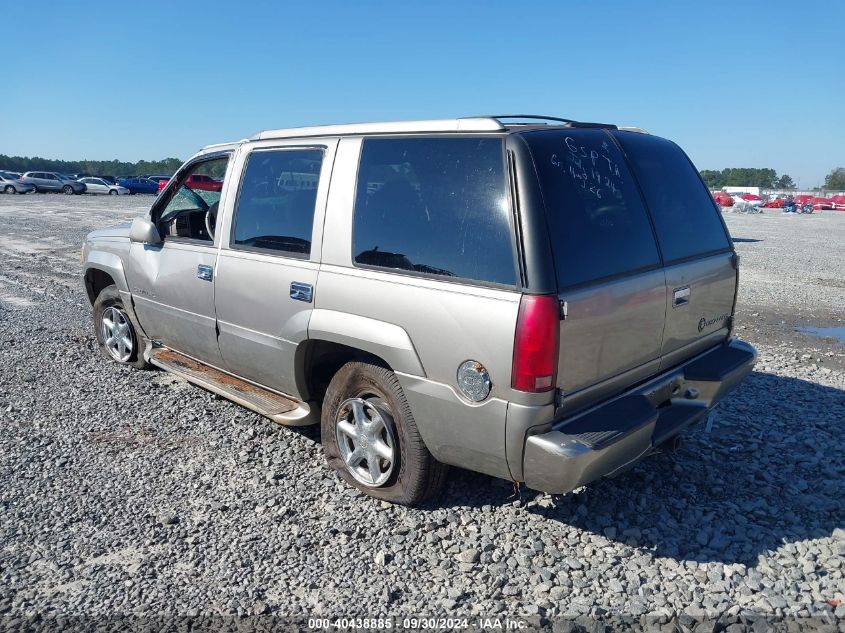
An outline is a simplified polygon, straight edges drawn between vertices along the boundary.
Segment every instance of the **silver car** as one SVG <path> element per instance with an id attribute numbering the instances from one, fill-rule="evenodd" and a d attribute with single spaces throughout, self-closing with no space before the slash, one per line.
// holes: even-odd
<path id="1" fill-rule="evenodd" d="M 20 180 L 20 174 L 4 171 L 0 171 L 0 190 L 7 194 L 25 194 L 35 191 L 35 187 L 27 183 Z"/>
<path id="2" fill-rule="evenodd" d="M 205 147 L 184 164 L 142 219 L 89 234 L 83 247 L 84 279 L 102 355 L 135 368 L 152 364 L 286 425 L 319 424 L 326 461 L 346 482 L 381 500 L 418 504 L 438 492 L 450 464 L 525 484 L 540 491 L 563 493 L 622 470 L 648 454 L 675 447 L 681 433 L 699 421 L 752 370 L 756 350 L 732 336 L 739 263 L 728 231 L 696 169 L 677 145 L 639 130 L 547 117 L 505 116 L 269 130 L 243 141 Z"/>
<path id="3" fill-rule="evenodd" d="M 34 186 L 37 192 L 59 192 L 69 195 L 86 193 L 86 185 L 66 175 L 55 172 L 48 172 L 30 171 L 22 175 L 21 181 L 30 185 Z"/>
<path id="4" fill-rule="evenodd" d="M 114 184 L 108 182 L 101 178 L 93 177 L 84 177 L 79 179 L 79 182 L 83 183 L 86 187 L 86 193 L 91 194 L 122 195 L 127 195 L 131 192 L 127 188 Z"/>

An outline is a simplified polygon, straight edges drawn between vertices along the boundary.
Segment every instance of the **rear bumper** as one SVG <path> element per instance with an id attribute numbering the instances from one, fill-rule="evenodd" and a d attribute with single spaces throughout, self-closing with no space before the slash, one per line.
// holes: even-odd
<path id="1" fill-rule="evenodd" d="M 729 392 L 750 373 L 756 360 L 756 350 L 746 343 L 733 339 L 617 398 L 579 415 L 555 423 L 550 430 L 527 437 L 525 445 L 523 467 L 525 483 L 532 488 L 551 493 L 566 493 L 601 477 L 612 475 L 632 464 L 703 418 Z"/>

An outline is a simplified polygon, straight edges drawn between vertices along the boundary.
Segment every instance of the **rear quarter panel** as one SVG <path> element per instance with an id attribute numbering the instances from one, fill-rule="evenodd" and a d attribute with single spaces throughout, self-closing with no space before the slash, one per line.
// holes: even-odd
<path id="1" fill-rule="evenodd" d="M 514 330 L 521 296 L 517 291 L 475 286 L 379 270 L 357 268 L 352 265 L 351 238 L 354 197 L 361 138 L 342 138 L 338 148 L 326 212 L 322 261 L 315 297 L 315 308 L 360 316 L 399 327 L 406 332 L 419 359 L 423 375 L 398 374 L 424 441 L 437 459 L 501 477 L 510 477 L 505 456 L 505 425 L 507 402 L 515 393 L 510 388 Z M 493 385 L 491 395 L 482 403 L 474 405 L 460 395 L 457 386 L 457 371 L 462 362 L 471 359 L 482 363 L 489 371 Z"/>

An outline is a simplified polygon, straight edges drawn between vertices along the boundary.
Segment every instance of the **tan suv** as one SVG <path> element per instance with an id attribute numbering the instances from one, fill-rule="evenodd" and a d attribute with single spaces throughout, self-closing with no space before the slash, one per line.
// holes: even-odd
<path id="1" fill-rule="evenodd" d="M 349 483 L 378 498 L 411 505 L 438 491 L 449 463 L 522 483 L 550 493 L 563 493 L 620 470 L 657 449 L 673 445 L 678 434 L 704 417 L 754 366 L 755 349 L 731 337 L 739 262 L 719 213 L 692 163 L 676 144 L 640 131 L 555 118 L 519 115 L 271 130 L 243 141 L 204 148 L 179 170 L 145 216 L 129 225 L 91 232 L 84 245 L 84 277 L 100 345 L 107 358 L 140 367 L 151 363 L 286 425 L 321 423 L 323 447 L 330 465 Z M 198 174 L 223 183 L 217 190 L 192 188 Z"/>

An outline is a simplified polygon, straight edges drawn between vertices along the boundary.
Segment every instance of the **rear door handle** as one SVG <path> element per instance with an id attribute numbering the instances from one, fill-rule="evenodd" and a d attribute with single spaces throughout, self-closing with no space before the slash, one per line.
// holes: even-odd
<path id="1" fill-rule="evenodd" d="M 197 278 L 201 280 L 208 281 L 212 281 L 213 277 L 213 267 L 208 265 L 197 265 Z"/>
<path id="2" fill-rule="evenodd" d="M 687 287 L 679 288 L 674 291 L 674 300 L 673 307 L 677 307 L 685 305 L 689 303 L 690 293 L 690 288 L 688 285 Z"/>

